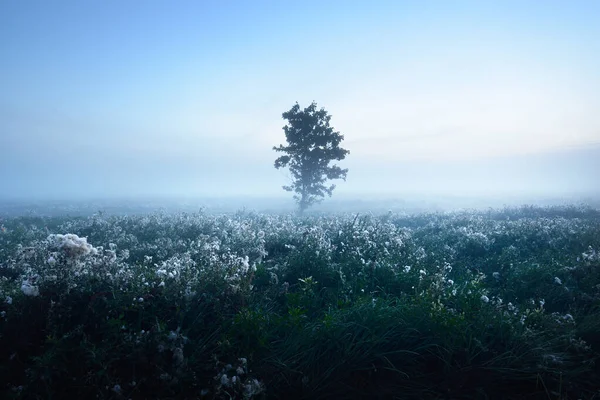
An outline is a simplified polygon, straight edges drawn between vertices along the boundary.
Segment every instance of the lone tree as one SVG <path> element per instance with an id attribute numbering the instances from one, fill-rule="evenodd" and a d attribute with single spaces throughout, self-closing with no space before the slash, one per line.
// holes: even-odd
<path id="1" fill-rule="evenodd" d="M 287 142 L 287 146 L 280 145 L 272 149 L 276 151 L 286 153 L 275 160 L 275 168 L 289 167 L 293 180 L 291 186 L 283 186 L 283 190 L 295 192 L 294 199 L 298 202 L 300 214 L 312 204 L 321 202 L 326 193 L 330 197 L 335 188 L 335 184 L 325 185 L 326 180 L 341 179 L 345 181 L 348 169 L 343 169 L 336 165 L 328 165 L 335 160 L 343 160 L 349 152 L 339 146 L 344 137 L 330 126 L 331 117 L 324 108 L 317 110 L 317 104 L 313 101 L 310 106 L 302 110 L 297 102 L 289 111 L 283 113 L 282 117 L 288 121 L 287 125 L 283 127 Z"/>

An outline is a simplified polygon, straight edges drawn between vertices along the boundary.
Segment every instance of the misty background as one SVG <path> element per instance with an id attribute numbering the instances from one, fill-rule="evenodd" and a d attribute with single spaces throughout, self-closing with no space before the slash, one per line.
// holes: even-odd
<path id="1" fill-rule="evenodd" d="M 289 183 L 289 175 L 272 167 L 277 154 L 271 148 L 285 142 L 281 114 L 298 101 L 303 108 L 314 100 L 332 115 L 331 125 L 345 136 L 342 146 L 351 152 L 340 165 L 349 169 L 347 182 L 339 181 L 330 202 L 399 199 L 417 204 L 437 200 L 469 206 L 474 197 L 492 205 L 548 199 L 575 201 L 600 199 L 600 9 L 599 1 L 523 1 L 485 2 L 470 1 L 274 2 L 173 2 L 151 1 L 54 2 L 25 0 L 0 2 L 0 199 L 10 202 L 103 199 L 210 199 L 214 204 L 228 200 L 239 207 L 267 199 L 294 208 L 292 197 L 280 187 Z"/>

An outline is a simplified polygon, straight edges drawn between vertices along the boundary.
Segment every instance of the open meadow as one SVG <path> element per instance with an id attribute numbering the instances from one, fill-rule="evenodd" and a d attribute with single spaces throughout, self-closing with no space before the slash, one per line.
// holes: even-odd
<path id="1" fill-rule="evenodd" d="M 72 216 L 14 216 L 1 219 L 0 246 L 0 397 L 8 399 L 195 399 L 330 398 L 469 399 L 599 399 L 600 393 L 600 211 L 589 207 L 526 207 L 438 213 L 351 213 L 299 216 L 245 211 L 218 214 L 205 212 Z"/>

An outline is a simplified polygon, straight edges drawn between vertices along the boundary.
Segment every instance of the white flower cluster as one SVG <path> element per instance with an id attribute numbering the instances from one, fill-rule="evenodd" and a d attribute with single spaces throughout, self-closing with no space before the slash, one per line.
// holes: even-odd
<path id="1" fill-rule="evenodd" d="M 21 285 L 21 291 L 22 291 L 24 295 L 34 297 L 39 296 L 39 288 L 38 286 L 33 284 L 28 278 L 27 280 L 23 281 Z"/>
<path id="2" fill-rule="evenodd" d="M 494 240 L 488 238 L 488 236 L 484 233 L 476 230 L 476 227 L 471 226 L 469 227 L 461 227 L 456 230 L 461 233 L 467 239 L 466 243 L 471 243 L 476 244 L 483 247 L 483 248 L 488 249 L 491 244 L 493 244 Z"/>
<path id="3" fill-rule="evenodd" d="M 250 399 L 263 392 L 264 390 L 264 384 L 257 379 L 250 377 L 246 358 L 239 358 L 235 366 L 227 363 L 214 378 L 216 382 L 216 390 L 217 394 L 225 392 L 237 398 L 236 394 L 244 399 Z M 204 394 L 208 394 L 207 389 Z"/>
<path id="4" fill-rule="evenodd" d="M 569 313 L 562 315 L 556 312 L 555 312 L 551 315 L 555 318 L 555 322 L 556 322 L 561 325 L 566 324 L 568 324 L 575 325 L 575 321 L 573 316 Z"/>
<path id="5" fill-rule="evenodd" d="M 582 257 L 583 261 L 589 264 L 589 263 L 598 262 L 600 261 L 600 251 L 596 251 L 592 246 L 589 246 L 587 251 L 583 253 L 582 252 Z"/>
<path id="6" fill-rule="evenodd" d="M 51 248 L 55 248 L 60 251 L 66 256 L 67 260 L 75 260 L 81 257 L 91 254 L 97 254 L 97 249 L 87 242 L 87 238 L 81 238 L 74 234 L 52 234 L 48 236 L 47 240 Z M 48 263 L 52 262 L 53 257 L 48 259 Z"/>

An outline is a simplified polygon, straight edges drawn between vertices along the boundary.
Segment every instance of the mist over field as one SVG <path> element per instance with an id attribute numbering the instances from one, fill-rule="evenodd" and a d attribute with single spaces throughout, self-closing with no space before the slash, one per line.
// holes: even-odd
<path id="1" fill-rule="evenodd" d="M 0 0 L 0 399 L 174 399 L 239 400 L 392 399 L 438 400 L 459 399 L 518 400 L 600 399 L 600 23 L 600 0 L 497 1 L 453 0 L 296 1 Z"/>
<path id="2" fill-rule="evenodd" d="M 600 78 L 598 4 L 593 1 L 534 3 L 511 1 L 495 5 L 476 2 L 377 2 L 359 5 L 335 1 L 324 4 L 310 3 L 280 5 L 269 2 L 238 3 L 230 8 L 213 2 L 169 4 L 113 1 L 84 5 L 67 0 L 53 5 L 38 0 L 0 4 L 0 150 L 0 199 L 16 201 L 77 201 L 121 199 L 142 202 L 151 197 L 172 201 L 222 198 L 224 204 L 255 207 L 257 197 L 273 203 L 292 198 L 280 188 L 291 181 L 286 171 L 272 168 L 276 154 L 271 148 L 284 142 L 282 113 L 297 101 L 303 106 L 314 100 L 332 115 L 331 125 L 345 136 L 342 145 L 351 152 L 339 165 L 350 170 L 346 181 L 338 181 L 331 200 L 390 199 L 445 204 L 448 197 L 462 199 L 460 205 L 526 202 L 573 201 L 599 197 L 600 145 Z"/>

